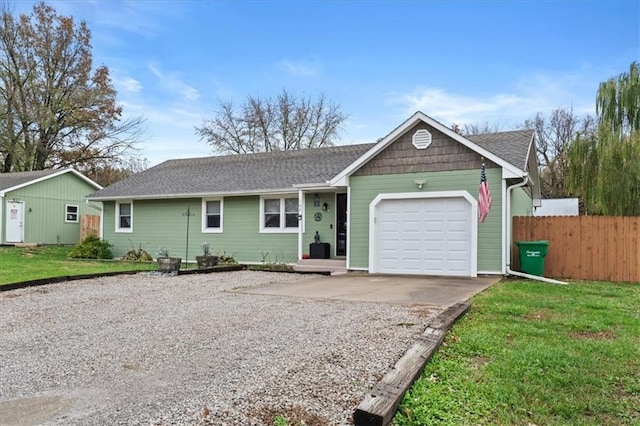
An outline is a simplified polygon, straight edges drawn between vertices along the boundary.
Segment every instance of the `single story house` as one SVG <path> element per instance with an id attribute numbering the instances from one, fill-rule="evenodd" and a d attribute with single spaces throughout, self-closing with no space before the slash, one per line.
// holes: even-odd
<path id="1" fill-rule="evenodd" d="M 209 242 L 215 251 L 233 254 L 239 262 L 294 262 L 307 256 L 316 237 L 328 245 L 330 258 L 345 260 L 347 269 L 381 273 L 471 276 L 506 273 L 511 216 L 531 214 L 540 194 L 534 134 L 527 130 L 468 136 L 461 135 L 421 112 L 417 112 L 376 143 L 292 151 L 170 160 L 88 195 L 88 199 L 103 204 L 102 237 L 112 242 L 115 255 L 123 255 L 131 246 L 140 244 L 153 254 L 161 246 L 168 246 L 172 255 L 184 257 L 188 240 L 191 257 L 198 254 L 200 243 Z M 484 223 L 478 221 L 478 193 L 483 161 L 492 197 L 492 205 Z"/>
<path id="2" fill-rule="evenodd" d="M 41 244 L 75 244 L 80 239 L 80 218 L 86 214 L 99 215 L 101 211 L 86 204 L 85 196 L 89 193 L 94 192 L 102 187 L 72 168 L 9 173 L 0 173 L 0 244 L 36 243 Z"/>

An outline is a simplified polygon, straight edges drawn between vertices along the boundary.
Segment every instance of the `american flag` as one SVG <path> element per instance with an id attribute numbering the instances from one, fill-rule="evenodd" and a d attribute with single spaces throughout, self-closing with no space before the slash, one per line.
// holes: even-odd
<path id="1" fill-rule="evenodd" d="M 490 190 L 486 177 L 485 165 L 483 161 L 481 171 L 481 175 L 479 191 L 479 209 L 478 213 L 480 222 L 484 222 L 488 214 L 491 207 L 492 202 Z"/>

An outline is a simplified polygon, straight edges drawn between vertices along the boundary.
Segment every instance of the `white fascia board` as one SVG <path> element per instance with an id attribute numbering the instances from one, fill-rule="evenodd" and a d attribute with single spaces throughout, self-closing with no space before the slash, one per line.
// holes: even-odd
<path id="1" fill-rule="evenodd" d="M 301 190 L 310 190 L 308 191 L 317 190 L 335 190 L 339 188 L 337 188 L 328 184 L 329 183 L 325 183 L 321 184 L 296 184 L 292 185 L 294 189 Z"/>
<path id="2" fill-rule="evenodd" d="M 521 177 L 524 172 L 515 166 L 467 139 L 463 136 L 457 133 L 423 113 L 419 111 L 411 116 L 374 146 L 337 175 L 330 182 L 331 185 L 339 185 L 344 186 L 344 178 L 349 176 L 356 171 L 372 158 L 397 139 L 401 135 L 420 121 L 424 122 L 494 163 L 507 170 L 508 174 L 514 177 Z"/>
<path id="3" fill-rule="evenodd" d="M 173 194 L 151 195 L 130 195 L 101 197 L 86 197 L 84 198 L 90 201 L 106 201 L 129 200 L 142 200 L 165 199 L 199 198 L 206 197 L 217 197 L 240 196 L 251 196 L 285 194 L 293 194 L 298 192 L 295 188 L 291 187 L 290 189 L 279 189 L 256 191 L 236 191 L 228 192 L 206 193 L 195 193 Z"/>
<path id="4" fill-rule="evenodd" d="M 75 175 L 89 184 L 93 186 L 97 189 L 103 189 L 103 187 L 98 184 L 72 168 L 66 168 L 42 177 L 28 181 L 23 183 L 6 189 L 0 192 L 0 196 L 4 196 L 8 193 L 37 183 L 45 181 L 58 176 L 62 175 L 66 173 L 71 173 Z"/>

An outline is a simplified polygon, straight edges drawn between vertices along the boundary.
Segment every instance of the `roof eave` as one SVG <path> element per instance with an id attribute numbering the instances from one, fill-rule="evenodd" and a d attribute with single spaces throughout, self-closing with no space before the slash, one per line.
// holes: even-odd
<path id="1" fill-rule="evenodd" d="M 106 201 L 129 200 L 175 199 L 186 198 L 226 197 L 231 196 L 246 196 L 272 194 L 286 194 L 295 192 L 299 189 L 293 186 L 288 188 L 278 188 L 261 190 L 239 191 L 204 192 L 194 193 L 151 194 L 123 195 L 112 196 L 96 197 L 85 196 L 85 199 L 92 201 Z"/>
<path id="2" fill-rule="evenodd" d="M 4 197 L 8 193 L 31 185 L 53 178 L 62 175 L 66 173 L 71 173 L 75 175 L 98 190 L 103 189 L 103 187 L 85 176 L 79 172 L 72 168 L 65 168 L 53 173 L 28 181 L 0 191 L 0 197 Z"/>

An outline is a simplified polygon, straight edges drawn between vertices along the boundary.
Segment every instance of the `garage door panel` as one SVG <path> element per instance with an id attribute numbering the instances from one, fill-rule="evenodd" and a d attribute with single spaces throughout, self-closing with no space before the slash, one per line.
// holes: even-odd
<path id="1" fill-rule="evenodd" d="M 382 200 L 375 209 L 378 223 L 376 247 L 378 270 L 384 273 L 395 273 L 471 276 L 471 205 L 465 198 L 432 198 L 401 200 Z"/>

